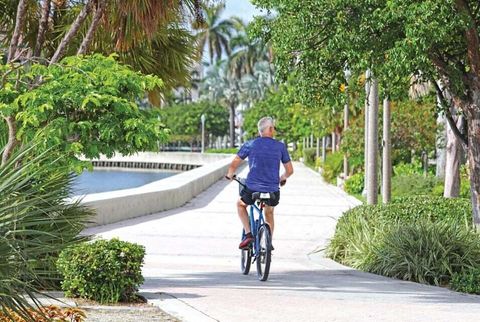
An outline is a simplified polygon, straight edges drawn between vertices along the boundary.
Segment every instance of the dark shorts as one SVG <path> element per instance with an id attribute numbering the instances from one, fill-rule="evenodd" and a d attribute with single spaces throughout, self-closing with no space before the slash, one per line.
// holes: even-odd
<path id="1" fill-rule="evenodd" d="M 250 205 L 254 204 L 254 200 L 252 198 L 252 194 L 256 191 L 253 191 L 247 188 L 248 187 L 243 187 L 240 192 L 240 195 L 241 199 L 245 204 Z M 271 197 L 270 199 L 265 201 L 265 204 L 269 206 L 274 207 L 278 205 L 279 204 L 280 196 L 280 191 L 276 191 L 278 192 L 272 192 L 270 193 Z"/>

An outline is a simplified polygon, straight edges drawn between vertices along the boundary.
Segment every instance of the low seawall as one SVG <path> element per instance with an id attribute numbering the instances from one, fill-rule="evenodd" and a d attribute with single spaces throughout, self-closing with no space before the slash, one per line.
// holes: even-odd
<path id="1" fill-rule="evenodd" d="M 232 155 L 224 155 L 189 153 L 153 153 L 151 154 L 142 154 L 130 157 L 115 157 L 111 159 L 96 160 L 95 162 L 116 162 L 123 167 L 130 165 L 146 163 L 153 164 L 175 164 L 197 166 L 193 169 L 140 187 L 100 193 L 90 194 L 84 196 L 82 203 L 96 211 L 96 215 L 89 226 L 104 225 L 124 220 L 147 215 L 174 208 L 180 207 L 224 176 L 233 157 Z"/>

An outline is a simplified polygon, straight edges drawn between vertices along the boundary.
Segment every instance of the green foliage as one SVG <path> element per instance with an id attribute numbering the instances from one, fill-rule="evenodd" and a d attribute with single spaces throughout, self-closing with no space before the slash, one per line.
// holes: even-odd
<path id="1" fill-rule="evenodd" d="M 460 272 L 454 273 L 452 277 L 450 287 L 454 290 L 460 292 L 476 294 L 480 294 L 480 268 L 476 267 L 476 268 L 467 269 Z"/>
<path id="2" fill-rule="evenodd" d="M 376 243 L 370 259 L 359 268 L 374 273 L 390 277 L 427 284 L 444 285 L 448 283 L 452 275 L 468 268 L 480 266 L 480 236 L 473 230 L 466 230 L 460 226 L 442 222 L 433 222 L 423 219 L 415 222 L 402 223 L 388 228 L 380 237 Z"/>
<path id="3" fill-rule="evenodd" d="M 227 110 L 217 103 L 206 101 L 202 101 L 193 103 L 173 105 L 163 108 L 160 112 L 160 118 L 172 132 L 170 141 L 174 142 L 178 140 L 188 142 L 201 141 L 201 115 L 205 114 L 205 136 L 208 138 L 209 133 L 215 136 L 225 136 L 228 132 L 228 122 L 229 114 Z"/>
<path id="4" fill-rule="evenodd" d="M 83 165 L 78 163 L 77 156 L 82 155 L 88 158 L 96 158 L 103 154 L 110 157 L 116 152 L 128 155 L 138 151 L 153 150 L 157 149 L 158 142 L 166 141 L 167 132 L 158 120 L 158 112 L 154 110 L 141 109 L 137 103 L 145 97 L 146 92 L 163 85 L 158 77 L 143 75 L 119 64 L 113 56 L 105 57 L 98 55 L 66 58 L 60 63 L 48 67 L 39 64 L 25 65 L 0 65 L 0 73 L 6 80 L 5 86 L 0 89 L 0 115 L 5 117 L 10 115 L 15 116 L 18 129 L 16 138 L 24 143 L 39 137 L 43 142 L 44 149 L 50 146 L 58 146 L 61 154 L 70 156 L 70 167 L 80 170 Z M 14 86 L 20 76 L 20 86 Z"/>
<path id="5" fill-rule="evenodd" d="M 338 221 L 335 234 L 328 246 L 326 251 L 328 256 L 344 264 L 369 271 L 411 280 L 437 284 L 445 282 L 453 272 L 457 272 L 463 267 L 468 267 L 480 261 L 480 238 L 473 230 L 473 224 L 470 217 L 471 205 L 467 199 L 448 199 L 440 197 L 415 196 L 413 197 L 399 198 L 386 205 L 361 205 L 346 212 Z"/>
<path id="6" fill-rule="evenodd" d="M 396 176 L 404 176 L 415 175 L 419 175 L 423 173 L 423 168 L 421 163 L 417 161 L 413 160 L 412 162 L 408 163 L 401 162 L 393 167 L 393 174 Z"/>
<path id="7" fill-rule="evenodd" d="M 327 182 L 334 183 L 338 175 L 342 172 L 343 166 L 343 154 L 340 152 L 337 152 L 333 153 L 327 154 L 326 158 L 325 163 L 322 164 L 322 175 L 323 177 Z"/>
<path id="8" fill-rule="evenodd" d="M 345 191 L 350 194 L 361 194 L 364 188 L 364 174 L 363 172 L 359 172 L 349 177 L 345 180 L 344 187 Z"/>
<path id="9" fill-rule="evenodd" d="M 305 148 L 307 149 L 303 149 L 303 157 L 304 163 L 311 167 L 314 167 L 316 162 L 316 149 L 314 148 Z"/>
<path id="10" fill-rule="evenodd" d="M 119 239 L 113 239 L 109 240 L 97 240 L 91 243 L 83 243 L 74 247 L 66 249 L 61 253 L 58 262 L 58 267 L 64 278 L 62 284 L 62 288 L 69 297 L 80 297 L 97 301 L 101 303 L 115 303 L 121 301 L 130 301 L 135 299 L 135 294 L 139 286 L 144 280 L 141 273 L 145 252 L 145 248 L 140 245 L 118 240 Z"/>
<path id="11" fill-rule="evenodd" d="M 86 239 L 78 234 L 85 228 L 85 224 L 94 213 L 80 205 L 78 201 L 66 201 L 70 193 L 69 188 L 73 179 L 67 168 L 51 157 L 51 152 L 55 147 L 38 153 L 36 144 L 27 144 L 16 152 L 5 165 L 0 166 L 0 232 L 0 282 L 0 309 L 4 314 L 8 309 L 25 317 L 28 309 L 32 307 L 32 301 L 27 302 L 27 298 L 34 299 L 40 291 L 51 287 L 58 282 L 59 277 L 55 265 L 58 255 L 63 249 Z"/>
<path id="12" fill-rule="evenodd" d="M 435 138 L 437 131 L 437 127 L 435 114 L 437 108 L 435 100 L 432 96 L 428 96 L 420 100 L 405 100 L 391 103 L 392 113 L 391 117 L 392 123 L 391 127 L 392 145 L 392 159 L 393 165 L 402 162 L 410 162 L 413 157 L 421 157 L 423 151 L 433 151 L 435 148 Z"/>
<path id="13" fill-rule="evenodd" d="M 424 195 L 432 195 L 434 187 L 438 184 L 438 180 L 435 176 L 431 175 L 425 176 L 421 174 L 412 174 L 410 175 L 397 175 L 392 177 L 392 195 L 394 198 L 407 196 Z"/>
<path id="14" fill-rule="evenodd" d="M 206 152 L 209 153 L 218 153 L 223 154 L 221 153 L 232 154 L 236 154 L 238 152 L 238 148 L 225 148 L 223 149 L 207 149 Z"/>

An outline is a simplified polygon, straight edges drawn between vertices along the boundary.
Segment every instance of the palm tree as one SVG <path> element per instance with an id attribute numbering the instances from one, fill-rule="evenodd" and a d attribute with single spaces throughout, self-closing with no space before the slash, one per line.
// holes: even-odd
<path id="1" fill-rule="evenodd" d="M 200 9 L 200 0 L 172 1 L 142 0 L 86 0 L 81 2 L 61 0 L 28 0 L 16 1 L 0 0 L 0 5 L 6 10 L 0 17 L 0 34 L 4 33 L 5 37 L 0 37 L 0 47 L 9 48 L 16 27 L 15 18 L 21 18 L 20 37 L 16 47 L 30 49 L 30 52 L 56 62 L 65 55 L 85 54 L 94 51 L 106 54 L 117 53 L 122 61 L 145 73 L 152 73 L 162 78 L 169 88 L 189 81 L 189 69 L 197 58 L 197 49 L 194 44 L 193 36 L 183 27 L 188 18 L 194 16 L 196 21 L 201 21 Z M 17 8 L 23 2 L 25 9 L 21 17 L 17 17 Z M 44 21 L 51 22 L 44 25 Z"/>
<path id="2" fill-rule="evenodd" d="M 208 69 L 205 78 L 203 82 L 201 91 L 202 95 L 201 98 L 208 99 L 218 102 L 229 109 L 230 129 L 230 147 L 235 147 L 235 110 L 241 99 L 240 84 L 240 80 L 233 77 L 228 73 L 227 66 L 227 62 L 224 60 L 220 60 Z"/>
<path id="3" fill-rule="evenodd" d="M 219 60 L 222 58 L 223 52 L 230 56 L 231 50 L 229 42 L 233 29 L 233 22 L 229 19 L 221 20 L 221 16 L 225 8 L 225 3 L 222 2 L 212 6 L 202 6 L 205 17 L 203 24 L 195 24 L 194 28 L 199 31 L 197 35 L 198 46 L 200 53 L 202 56 L 205 49 L 208 51 L 210 65 L 214 64 L 214 59 Z"/>

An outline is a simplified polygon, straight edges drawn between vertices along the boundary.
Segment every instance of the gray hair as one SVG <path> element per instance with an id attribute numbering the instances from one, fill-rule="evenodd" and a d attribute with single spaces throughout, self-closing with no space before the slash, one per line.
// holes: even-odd
<path id="1" fill-rule="evenodd" d="M 273 126 L 274 126 L 274 122 L 273 118 L 269 117 L 264 117 L 260 119 L 257 125 L 260 136 L 268 127 Z"/>

